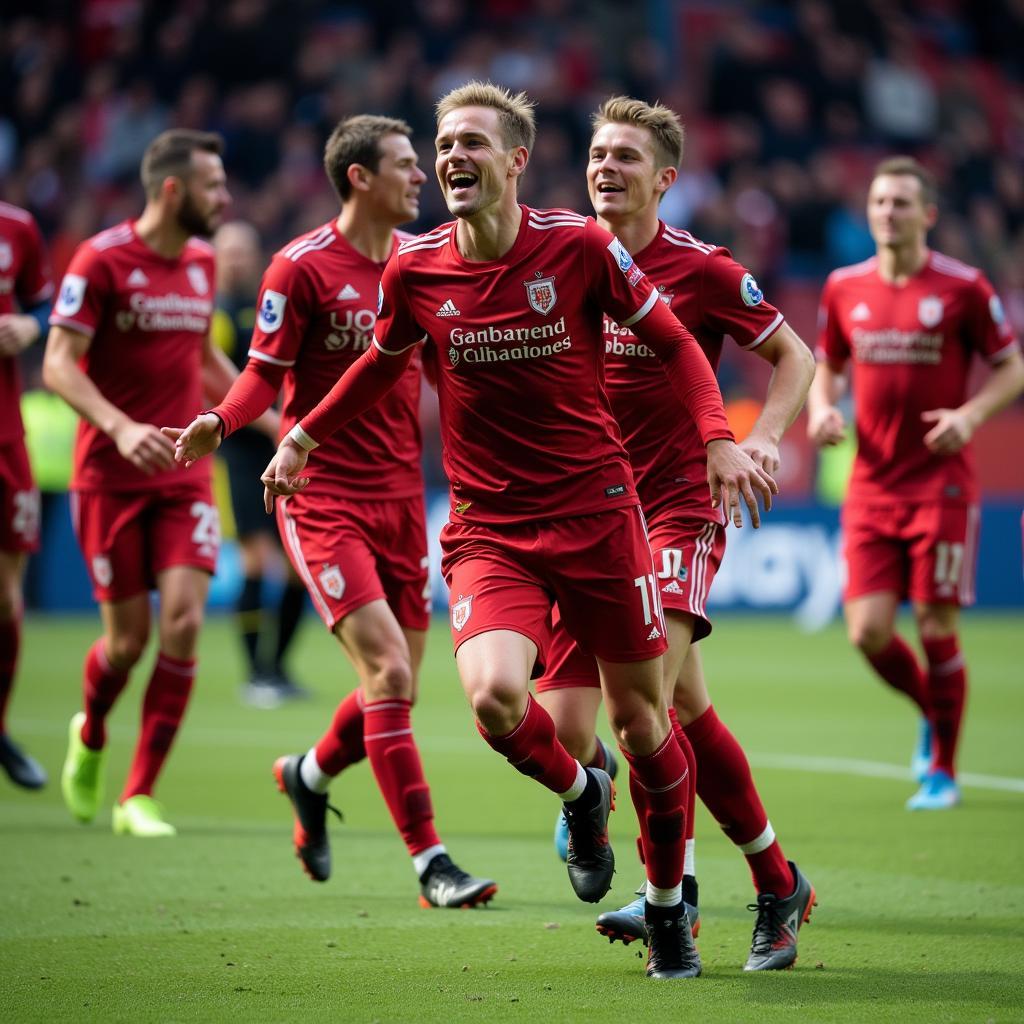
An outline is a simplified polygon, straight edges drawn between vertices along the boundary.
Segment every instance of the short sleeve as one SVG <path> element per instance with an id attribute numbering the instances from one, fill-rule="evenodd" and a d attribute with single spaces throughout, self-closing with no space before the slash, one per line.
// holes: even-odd
<path id="1" fill-rule="evenodd" d="M 990 363 L 996 364 L 1013 352 L 1019 350 L 1019 344 L 1006 315 L 1001 301 L 991 284 L 983 275 L 979 274 L 976 280 L 972 283 L 965 324 L 965 333 L 970 346 Z"/>
<path id="2" fill-rule="evenodd" d="M 92 338 L 103 316 L 110 291 L 110 272 L 102 254 L 89 243 L 84 243 L 76 251 L 62 280 L 54 307 L 49 320 L 51 325 L 63 326 Z"/>
<path id="3" fill-rule="evenodd" d="M 769 338 L 784 322 L 784 317 L 765 297 L 753 275 L 744 267 L 735 261 L 727 249 L 718 247 L 706 257 L 701 282 L 700 307 L 704 324 L 718 333 L 731 336 L 741 348 L 749 350 L 756 348 Z"/>
<path id="4" fill-rule="evenodd" d="M 19 303 L 23 309 L 30 309 L 50 298 L 53 290 L 52 273 L 47 252 L 37 225 L 34 219 L 30 219 L 24 229 L 24 255 L 15 286 L 16 293 Z"/>
<path id="5" fill-rule="evenodd" d="M 617 238 L 597 225 L 595 221 L 588 219 L 584 229 L 584 266 L 587 291 L 595 303 L 621 326 L 630 327 L 648 314 L 658 300 L 658 292 Z"/>
<path id="6" fill-rule="evenodd" d="M 281 255 L 276 255 L 265 272 L 259 289 L 256 319 L 248 352 L 250 358 L 281 367 L 291 367 L 295 363 L 310 321 L 314 304 L 311 283 L 299 264 Z"/>
<path id="7" fill-rule="evenodd" d="M 849 345 L 843 334 L 835 306 L 835 290 L 832 276 L 826 282 L 823 289 L 818 311 L 818 333 L 815 354 L 819 362 L 826 362 L 834 369 L 838 370 L 844 367 L 850 356 Z"/>

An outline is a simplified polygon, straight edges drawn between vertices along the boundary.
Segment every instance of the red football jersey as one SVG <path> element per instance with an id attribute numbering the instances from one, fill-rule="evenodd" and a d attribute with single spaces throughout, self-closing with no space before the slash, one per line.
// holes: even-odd
<path id="1" fill-rule="evenodd" d="M 722 522 L 722 511 L 713 509 L 707 479 L 707 457 L 704 443 L 692 418 L 681 410 L 657 355 L 627 327 L 621 327 L 606 315 L 604 319 L 606 386 L 635 475 L 638 494 L 648 516 L 667 504 L 706 519 Z M 782 314 L 766 300 L 752 275 L 734 260 L 727 249 L 701 242 L 689 233 L 661 223 L 655 239 L 634 257 L 658 288 L 659 297 L 698 340 L 713 368 L 718 366 L 726 334 L 745 350 L 753 350 L 774 334 L 784 321 Z"/>
<path id="2" fill-rule="evenodd" d="M 284 369 L 284 400 L 281 429 L 286 432 L 324 397 L 345 370 L 369 348 L 374 336 L 383 263 L 373 262 L 351 246 L 333 221 L 289 243 L 275 255 L 264 276 L 249 357 Z M 376 499 L 409 497 L 423 492 L 419 411 L 421 364 L 417 357 L 396 386 L 360 419 L 335 433 L 310 455 L 309 475 L 316 478 L 317 493 L 346 498 Z"/>
<path id="3" fill-rule="evenodd" d="M 825 285 L 819 315 L 818 356 L 839 372 L 851 358 L 854 366 L 854 402 L 858 448 L 848 494 L 854 501 L 977 501 L 977 487 L 969 445 L 954 455 L 932 455 L 922 440 L 933 424 L 921 420 L 923 411 L 958 407 L 966 401 L 968 372 L 974 352 L 995 364 L 1019 348 L 994 289 L 978 270 L 933 251 L 920 271 L 899 287 L 880 278 L 877 258 L 832 272 Z"/>
<path id="4" fill-rule="evenodd" d="M 692 338 L 657 300 L 657 292 L 619 242 L 590 219 L 564 210 L 537 211 L 524 207 L 518 235 L 510 251 L 497 261 L 472 262 L 459 253 L 454 222 L 402 244 L 384 271 L 377 342 L 385 360 L 425 340 L 435 349 L 445 469 L 451 486 L 453 520 L 494 524 L 583 515 L 636 502 L 632 473 L 604 387 L 603 311 L 636 330 L 673 365 L 672 384 L 694 409 L 705 440 L 730 436 L 713 375 Z M 320 411 L 305 424 L 314 438 L 330 421 L 329 412 Z"/>
<path id="5" fill-rule="evenodd" d="M 134 420 L 159 426 L 188 424 L 202 408 L 202 351 L 213 311 L 214 265 L 213 249 L 208 243 L 192 238 L 178 259 L 165 258 L 141 242 L 132 223 L 126 221 L 89 239 L 78 248 L 63 279 L 50 323 L 84 333 L 93 340 L 80 364 L 105 398 Z M 173 484 L 185 470 L 180 466 L 148 476 L 120 456 L 112 439 L 83 419 L 77 433 L 71 486 L 78 489 L 128 490 L 161 489 Z M 211 472 L 207 463 L 188 470 L 189 478 Z"/>
<path id="6" fill-rule="evenodd" d="M 36 222 L 28 212 L 10 204 L 0 202 L 0 315 L 13 313 L 32 308 L 50 297 L 53 287 L 49 263 Z M 20 380 L 16 356 L 0 357 L 0 446 L 23 436 L 23 426 L 20 411 Z"/>

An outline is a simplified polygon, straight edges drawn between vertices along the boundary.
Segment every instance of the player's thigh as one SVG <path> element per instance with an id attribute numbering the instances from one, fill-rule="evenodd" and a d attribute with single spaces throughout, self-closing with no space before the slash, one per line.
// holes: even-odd
<path id="1" fill-rule="evenodd" d="M 146 527 L 147 510 L 153 497 L 148 493 L 97 491 L 73 491 L 70 496 L 72 523 L 91 581 L 96 602 L 118 603 L 147 592 L 155 583 L 149 562 L 149 549 Z"/>
<path id="2" fill-rule="evenodd" d="M 104 631 L 104 645 L 107 658 L 114 667 L 123 670 L 131 668 L 141 657 L 148 641 L 151 623 L 151 609 L 148 591 L 143 591 L 127 598 L 112 600 L 100 600 L 99 605 Z"/>
<path id="3" fill-rule="evenodd" d="M 666 702 L 671 702 L 674 690 L 691 647 L 698 619 L 692 614 L 666 608 L 664 611 L 668 643 L 668 649 L 663 657 L 663 665 Z"/>
<path id="4" fill-rule="evenodd" d="M 905 507 L 894 505 L 882 506 L 847 503 L 842 510 L 842 554 L 845 579 L 844 588 L 844 602 L 848 604 L 863 597 L 890 592 L 900 599 L 907 595 L 909 582 L 907 545 L 902 532 L 906 511 Z"/>
<path id="5" fill-rule="evenodd" d="M 449 589 L 449 618 L 452 641 L 457 658 L 464 645 L 482 634 L 503 633 L 515 634 L 528 642 L 516 651 L 530 651 L 525 683 L 537 665 L 538 653 L 546 650 L 550 631 L 551 596 L 533 564 L 538 552 L 535 527 L 502 527 L 500 532 L 489 527 L 448 522 L 441 533 L 442 570 Z M 478 677 L 493 681 L 505 673 L 518 686 L 522 664 L 518 654 L 513 665 L 484 665 L 475 655 L 459 663 L 464 686 L 468 683 L 461 664 L 473 665 L 470 684 Z M 473 644 L 474 652 L 481 645 Z"/>
<path id="6" fill-rule="evenodd" d="M 955 635 L 959 630 L 960 605 L 948 602 L 936 603 L 914 601 L 912 606 L 919 634 L 923 640 L 937 639 Z"/>
<path id="7" fill-rule="evenodd" d="M 726 528 L 718 522 L 696 519 L 689 515 L 668 510 L 656 514 L 649 522 L 649 537 L 663 609 L 691 617 L 693 622 L 692 642 L 699 641 L 711 633 L 712 625 L 706 606 L 710 589 L 721 563 L 726 547 Z"/>
<path id="8" fill-rule="evenodd" d="M 909 597 L 916 603 L 940 605 L 969 606 L 974 600 L 977 555 L 980 521 L 980 512 L 977 505 L 928 503 L 915 506 L 911 509 L 906 531 L 910 562 Z"/>
<path id="9" fill-rule="evenodd" d="M 900 602 L 899 594 L 891 591 L 878 591 L 847 599 L 844 604 L 844 610 L 850 642 L 869 655 L 877 653 L 887 646 L 893 635 Z"/>
<path id="10" fill-rule="evenodd" d="M 412 674 L 412 699 L 415 703 L 419 695 L 419 685 L 420 671 L 424 657 L 427 637 L 427 629 L 411 629 L 403 627 L 403 631 L 409 651 L 410 663 Z"/>
<path id="11" fill-rule="evenodd" d="M 28 554 L 0 549 L 0 622 L 9 622 L 19 617 L 22 609 L 22 582 Z"/>
<path id="12" fill-rule="evenodd" d="M 548 584 L 554 593 L 566 628 L 583 649 L 608 662 L 639 662 L 660 656 L 666 648 L 665 631 L 659 592 L 640 506 L 628 506 L 589 516 L 547 521 L 540 524 L 544 570 Z"/>
<path id="13" fill-rule="evenodd" d="M 14 555 L 31 553 L 38 550 L 41 518 L 41 507 L 40 494 L 33 481 L 26 449 L 23 441 L 19 439 L 5 444 L 0 444 L 0 552 Z"/>
<path id="14" fill-rule="evenodd" d="M 672 697 L 672 702 L 680 723 L 685 726 L 696 720 L 710 707 L 711 701 L 704 675 L 699 645 L 691 645 L 677 675 Z"/>
<path id="15" fill-rule="evenodd" d="M 529 693 L 529 680 L 537 654 L 536 644 L 521 632 L 509 629 L 493 629 L 477 633 L 460 644 L 456 652 L 456 662 L 461 683 L 475 715 L 487 731 L 493 735 L 507 735 L 521 722 L 526 710 Z"/>
<path id="16" fill-rule="evenodd" d="M 633 754 L 643 756 L 654 752 L 664 740 L 669 730 L 669 725 L 663 689 L 663 664 L 661 656 L 643 661 L 613 662 L 598 657 L 603 692 L 610 723 L 619 743 Z"/>
<path id="17" fill-rule="evenodd" d="M 386 594 L 378 575 L 376 553 L 356 513 L 346 505 L 334 503 L 318 508 L 305 495 L 297 502 L 296 497 L 277 500 L 276 509 L 280 535 L 289 560 L 304 583 L 315 608 L 327 627 L 332 630 L 354 611 L 374 601 L 386 601 Z"/>
<path id="18" fill-rule="evenodd" d="M 334 631 L 355 668 L 366 696 L 371 700 L 390 698 L 412 699 L 412 674 L 411 657 L 406 637 L 387 602 L 381 597 L 360 606 L 343 616 L 335 626 Z"/>

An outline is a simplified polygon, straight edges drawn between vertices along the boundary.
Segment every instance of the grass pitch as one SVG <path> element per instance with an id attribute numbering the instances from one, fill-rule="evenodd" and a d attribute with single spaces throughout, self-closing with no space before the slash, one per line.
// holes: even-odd
<path id="1" fill-rule="evenodd" d="M 204 636 L 196 696 L 158 793 L 181 834 L 172 841 L 117 839 L 110 832 L 109 808 L 126 774 L 149 657 L 111 718 L 107 808 L 91 827 L 74 824 L 61 804 L 58 781 L 70 715 L 78 708 L 81 659 L 99 626 L 92 620 L 29 619 L 10 730 L 52 773 L 47 790 L 24 794 L 0 779 L 0 844 L 5 869 L 0 904 L 0 1021 L 515 1021 L 523 1024 L 588 1021 L 993 1021 L 1024 1021 L 1024 697 L 1020 618 L 967 615 L 963 634 L 972 687 L 961 765 L 966 780 L 963 807 L 949 813 L 909 815 L 902 806 L 914 788 L 905 769 L 917 727 L 910 707 L 872 679 L 837 628 L 804 637 L 783 620 L 724 619 L 703 650 L 716 707 L 745 745 L 779 839 L 816 885 L 820 903 L 800 937 L 800 961 L 790 973 L 743 975 L 753 915 L 745 909 L 753 894 L 744 862 L 701 808 L 697 823 L 704 976 L 694 982 L 647 982 L 636 947 L 609 946 L 592 928 L 596 912 L 626 903 L 641 876 L 632 844 L 636 824 L 623 786 L 613 824 L 619 867 L 614 888 L 598 909 L 576 902 L 550 841 L 557 800 L 516 774 L 478 739 L 457 683 L 444 627 L 431 637 L 415 721 L 442 835 L 460 866 L 498 879 L 500 891 L 490 908 L 473 911 L 420 910 L 414 875 L 365 764 L 351 768 L 331 790 L 346 822 L 332 825 L 334 876 L 323 886 L 308 882 L 291 853 L 289 807 L 273 786 L 270 769 L 277 754 L 308 749 L 354 679 L 329 637 L 310 619 L 293 656 L 296 673 L 316 697 L 270 712 L 239 704 L 240 661 L 228 620 L 212 620 Z"/>

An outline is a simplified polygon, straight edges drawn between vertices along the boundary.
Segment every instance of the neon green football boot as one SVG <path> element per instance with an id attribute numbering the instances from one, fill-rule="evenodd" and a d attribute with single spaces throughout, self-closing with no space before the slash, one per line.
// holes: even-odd
<path id="1" fill-rule="evenodd" d="M 85 745 L 81 738 L 81 730 L 86 718 L 85 712 L 78 712 L 72 717 L 69 727 L 69 745 L 61 776 L 61 789 L 66 806 L 75 818 L 84 823 L 91 822 L 95 818 L 103 799 L 106 750 L 94 751 Z"/>
<path id="2" fill-rule="evenodd" d="M 148 795 L 139 794 L 129 798 L 121 803 L 114 805 L 112 821 L 114 833 L 118 835 L 130 835 L 142 838 L 173 837 L 177 834 L 175 827 L 164 820 L 162 808 L 158 802 Z"/>

